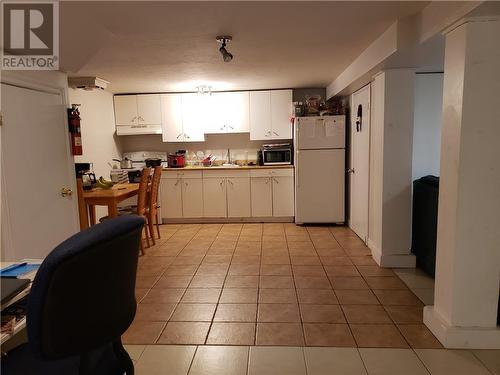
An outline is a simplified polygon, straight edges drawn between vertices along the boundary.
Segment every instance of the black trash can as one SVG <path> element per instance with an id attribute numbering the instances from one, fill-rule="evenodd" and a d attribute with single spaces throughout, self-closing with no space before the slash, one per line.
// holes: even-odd
<path id="1" fill-rule="evenodd" d="M 435 274 L 436 252 L 437 228 L 438 205 L 439 185 L 439 177 L 428 175 L 414 181 L 413 186 L 412 230 L 412 253 L 415 253 L 417 266 L 433 277 Z"/>

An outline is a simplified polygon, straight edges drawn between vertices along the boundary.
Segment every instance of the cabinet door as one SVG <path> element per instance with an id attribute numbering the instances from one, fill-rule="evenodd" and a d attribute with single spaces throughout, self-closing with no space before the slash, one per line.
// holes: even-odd
<path id="1" fill-rule="evenodd" d="M 201 106 L 201 95 L 195 94 L 182 94 L 182 117 L 184 141 L 187 142 L 196 142 L 205 140 L 204 133 L 204 114 L 202 110 L 200 110 Z"/>
<path id="2" fill-rule="evenodd" d="M 206 115 L 206 120 L 204 123 L 205 133 L 214 134 L 221 134 L 227 132 L 226 119 L 226 112 L 227 106 L 226 93 L 214 93 L 211 95 L 204 95 L 203 102 L 203 107 L 205 111 Z"/>
<path id="3" fill-rule="evenodd" d="M 137 104 L 138 120 L 139 124 L 161 124 L 161 109 L 160 94 L 145 94 L 143 95 L 137 95 Z"/>
<path id="4" fill-rule="evenodd" d="M 249 106 L 249 92 L 231 92 L 220 94 L 221 96 L 223 107 L 221 107 L 225 115 L 225 119 L 226 131 L 229 133 L 244 133 L 250 131 Z"/>
<path id="5" fill-rule="evenodd" d="M 251 211 L 250 182 L 250 178 L 227 178 L 227 207 L 228 217 L 251 217 Z"/>
<path id="6" fill-rule="evenodd" d="M 273 185 L 273 216 L 278 217 L 287 217 L 294 216 L 294 181 L 293 177 L 279 176 L 281 177 L 272 177 Z"/>
<path id="7" fill-rule="evenodd" d="M 201 178 L 191 179 L 187 179 L 185 177 L 182 181 L 182 197 L 183 217 L 188 218 L 198 218 L 203 217 L 203 184 Z"/>
<path id="8" fill-rule="evenodd" d="M 252 217 L 269 217 L 273 215 L 272 185 L 271 178 L 269 177 L 259 177 L 253 178 L 252 176 L 251 181 L 251 211 Z"/>
<path id="9" fill-rule="evenodd" d="M 203 178 L 203 209 L 204 217 L 227 217 L 226 207 L 227 209 L 226 198 L 226 179 L 222 177 L 217 178 Z"/>
<path id="10" fill-rule="evenodd" d="M 292 139 L 292 131 L 291 118 L 292 114 L 291 110 L 292 106 L 292 90 L 273 90 L 271 93 L 271 112 L 272 134 L 272 139 Z"/>
<path id="11" fill-rule="evenodd" d="M 166 94 L 160 96 L 161 106 L 161 111 L 162 117 L 161 121 L 163 142 L 179 142 L 183 141 L 182 111 L 182 99 L 180 94 Z"/>
<path id="12" fill-rule="evenodd" d="M 116 125 L 133 125 L 138 123 L 137 120 L 138 116 L 137 111 L 137 99 L 136 95 L 120 95 L 118 96 L 114 96 L 115 122 Z"/>
<path id="13" fill-rule="evenodd" d="M 182 184 L 181 186 L 182 181 L 180 178 L 176 179 L 167 179 L 161 178 L 161 213 L 163 218 L 182 218 Z"/>
<path id="14" fill-rule="evenodd" d="M 271 91 L 253 91 L 249 93 L 250 130 L 250 140 L 271 140 Z"/>

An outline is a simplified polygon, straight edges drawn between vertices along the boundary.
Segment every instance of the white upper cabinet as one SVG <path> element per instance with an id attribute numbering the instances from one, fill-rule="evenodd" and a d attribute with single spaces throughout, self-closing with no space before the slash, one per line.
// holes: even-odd
<path id="1" fill-rule="evenodd" d="M 249 93 L 250 115 L 250 140 L 267 140 L 271 139 L 271 99 L 270 91 L 253 91 Z"/>
<path id="2" fill-rule="evenodd" d="M 182 115 L 184 142 L 197 142 L 205 140 L 204 121 L 204 113 L 203 108 L 202 95 L 189 93 L 191 94 L 182 94 Z"/>
<path id="3" fill-rule="evenodd" d="M 275 90 L 271 92 L 271 118 L 272 130 L 271 139 L 292 139 L 292 127 L 291 122 L 292 110 L 291 112 L 292 104 L 292 90 Z"/>
<path id="4" fill-rule="evenodd" d="M 225 92 L 223 93 L 214 93 L 211 95 L 202 95 L 201 97 L 205 105 L 203 106 L 206 116 L 204 120 L 205 128 L 205 133 L 211 133 L 215 134 L 222 133 L 242 133 L 249 132 L 249 92 Z"/>
<path id="5" fill-rule="evenodd" d="M 178 142 L 183 141 L 182 107 L 182 99 L 180 94 L 169 94 L 167 95 L 161 95 L 161 111 L 162 117 L 161 121 L 162 127 L 162 136 L 163 142 Z"/>
<path id="6" fill-rule="evenodd" d="M 137 99 L 136 95 L 121 95 L 119 96 L 114 96 L 115 122 L 116 126 L 121 126 L 132 125 L 137 124 L 138 117 L 137 110 Z"/>
<path id="7" fill-rule="evenodd" d="M 161 114 L 160 95 L 155 94 L 137 95 L 137 105 L 138 121 L 139 123 L 161 125 Z"/>
<path id="8" fill-rule="evenodd" d="M 141 134 L 161 134 L 161 118 L 160 95 L 156 94 L 148 94 L 144 95 L 120 95 L 114 97 L 116 131 L 118 135 Z"/>
<path id="9" fill-rule="evenodd" d="M 250 139 L 255 140 L 292 139 L 291 113 L 292 101 L 292 90 L 273 90 L 271 91 L 258 91 L 250 92 Z"/>

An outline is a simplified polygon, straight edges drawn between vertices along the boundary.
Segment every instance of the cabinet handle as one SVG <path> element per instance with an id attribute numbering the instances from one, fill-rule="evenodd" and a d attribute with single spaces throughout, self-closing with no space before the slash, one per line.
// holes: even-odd
<path id="1" fill-rule="evenodd" d="M 175 138 L 178 139 L 182 136 L 182 133 L 178 134 L 179 135 Z"/>
<path id="2" fill-rule="evenodd" d="M 221 131 L 224 130 L 224 126 L 220 128 Z"/>
<path id="3" fill-rule="evenodd" d="M 192 138 L 188 135 L 184 133 L 184 137 L 188 139 Z"/>
<path id="4" fill-rule="evenodd" d="M 143 116 L 138 116 L 138 120 L 140 121 L 144 121 L 142 122 L 146 121 L 141 117 Z"/>
<path id="5" fill-rule="evenodd" d="M 234 130 L 234 127 L 233 126 L 229 126 L 231 130 Z"/>
<path id="6" fill-rule="evenodd" d="M 185 181 L 184 183 L 187 188 L 188 184 L 187 181 L 186 183 Z"/>
<path id="7" fill-rule="evenodd" d="M 277 184 L 279 184 L 279 181 L 274 177 L 272 177 L 274 183 L 275 182 Z"/>
<path id="8" fill-rule="evenodd" d="M 279 136 L 279 134 L 277 132 L 273 131 L 273 133 L 275 136 Z"/>
<path id="9" fill-rule="evenodd" d="M 265 184 L 268 184 L 270 182 L 270 178 L 268 178 L 270 177 L 266 178 L 266 180 Z"/>
<path id="10" fill-rule="evenodd" d="M 234 184 L 230 179 L 226 180 L 233 186 L 234 186 Z"/>
<path id="11" fill-rule="evenodd" d="M 179 177 L 174 185 L 175 186 L 177 186 L 179 184 L 180 180 Z"/>
<path id="12" fill-rule="evenodd" d="M 134 116 L 131 120 L 131 122 L 134 122 L 137 118 L 137 116 Z"/>

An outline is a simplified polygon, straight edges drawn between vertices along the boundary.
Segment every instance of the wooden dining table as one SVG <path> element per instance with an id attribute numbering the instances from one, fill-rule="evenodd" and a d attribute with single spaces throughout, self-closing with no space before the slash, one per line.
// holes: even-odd
<path id="1" fill-rule="evenodd" d="M 80 225 L 80 229 L 85 229 L 89 227 L 89 225 L 94 225 L 96 222 L 95 206 L 108 206 L 108 217 L 112 218 L 118 216 L 118 204 L 122 201 L 138 194 L 139 187 L 139 183 L 127 183 L 125 184 L 115 184 L 111 189 L 94 188 L 91 190 L 85 190 L 82 194 L 81 204 L 79 204 Z"/>

